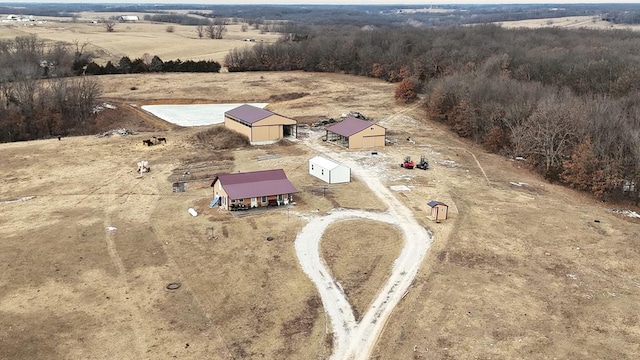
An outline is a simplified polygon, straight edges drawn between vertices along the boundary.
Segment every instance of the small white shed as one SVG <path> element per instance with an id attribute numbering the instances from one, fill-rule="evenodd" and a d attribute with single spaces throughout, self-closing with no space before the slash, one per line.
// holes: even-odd
<path id="1" fill-rule="evenodd" d="M 350 168 L 347 167 L 336 162 L 320 156 L 316 156 L 309 160 L 309 174 L 310 174 L 330 184 L 341 183 L 346 183 L 350 182 Z"/>

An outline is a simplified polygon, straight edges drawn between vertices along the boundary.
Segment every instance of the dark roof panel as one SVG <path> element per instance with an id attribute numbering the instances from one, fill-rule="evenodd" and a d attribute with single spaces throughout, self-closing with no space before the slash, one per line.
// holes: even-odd
<path id="1" fill-rule="evenodd" d="M 224 113 L 242 123 L 249 125 L 275 114 L 267 110 L 261 108 L 246 104 L 239 106 Z"/>
<path id="2" fill-rule="evenodd" d="M 444 203 L 439 201 L 432 200 L 434 201 L 430 201 L 428 204 L 429 207 L 433 207 L 438 205 L 442 205 L 447 207 L 449 206 Z"/>
<path id="3" fill-rule="evenodd" d="M 222 174 L 218 175 L 218 179 L 231 199 L 240 199 L 285 194 L 290 194 L 297 193 L 297 189 L 293 185 L 286 176 L 285 171 L 279 168 L 274 170 L 269 170 L 241 173 Z"/>
<path id="4" fill-rule="evenodd" d="M 375 124 L 361 119 L 352 117 L 348 117 L 343 120 L 337 123 L 326 128 L 326 130 L 339 135 L 343 136 L 348 137 L 357 133 Z"/>

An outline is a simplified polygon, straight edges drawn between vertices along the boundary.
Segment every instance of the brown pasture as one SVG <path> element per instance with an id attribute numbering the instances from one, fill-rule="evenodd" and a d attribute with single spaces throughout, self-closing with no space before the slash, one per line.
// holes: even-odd
<path id="1" fill-rule="evenodd" d="M 231 49 L 254 45 L 258 43 L 268 43 L 276 41 L 279 35 L 275 33 L 263 32 L 250 26 L 246 32 L 241 31 L 242 25 L 238 23 L 228 25 L 223 39 L 215 39 L 199 38 L 196 31 L 196 26 L 191 26 L 143 21 L 144 13 L 129 13 L 125 15 L 137 15 L 141 21 L 131 22 L 116 22 L 113 32 L 107 32 L 103 23 L 92 23 L 92 21 L 101 21 L 110 17 L 124 15 L 120 13 L 94 13 L 82 12 L 75 23 L 72 18 L 43 18 L 38 21 L 25 23 L 16 22 L 0 23 L 0 39 L 8 39 L 33 34 L 48 43 L 62 42 L 70 45 L 77 42 L 81 45 L 86 43 L 85 51 L 91 52 L 96 63 L 103 65 L 109 60 L 116 64 L 125 55 L 132 59 L 143 58 L 146 54 L 159 56 L 163 60 L 211 60 L 223 63 L 225 56 Z M 166 32 L 168 26 L 174 27 L 172 32 Z M 251 42 L 244 39 L 256 40 Z"/>
<path id="2" fill-rule="evenodd" d="M 341 285 L 352 307 L 356 320 L 360 320 L 368 309 L 375 296 L 386 281 L 394 261 L 399 255 L 403 245 L 402 233 L 393 226 L 369 220 L 346 220 L 330 225 L 324 233 L 319 247 L 323 258 L 331 270 L 334 277 Z"/>
<path id="3" fill-rule="evenodd" d="M 208 129 L 163 128 L 152 122 L 152 131 L 124 137 L 80 137 L 1 144 L 0 180 L 0 358 L 60 359 L 65 358 L 271 358 L 294 359 L 327 358 L 331 352 L 331 328 L 315 289 L 298 264 L 293 243 L 306 218 L 338 207 L 385 209 L 360 180 L 323 190 L 324 185 L 307 174 L 307 160 L 317 154 L 304 145 L 315 134 L 287 144 L 214 151 L 198 142 L 195 133 Z M 410 190 L 395 193 L 434 234 L 434 241 L 415 282 L 387 322 L 372 358 L 380 359 L 469 359 L 634 358 L 639 351 L 640 325 L 638 315 L 640 260 L 640 223 L 610 212 L 617 204 L 601 203 L 572 190 L 544 182 L 520 163 L 487 153 L 425 118 L 420 106 L 410 108 L 393 102 L 394 85 L 371 79 L 332 74 L 293 73 L 201 74 L 167 74 L 99 77 L 108 99 L 123 109 L 135 105 L 180 101 L 256 101 L 291 92 L 307 92 L 305 97 L 271 104 L 269 108 L 289 117 L 334 117 L 354 109 L 384 124 L 398 143 L 379 150 L 379 156 L 367 164 L 386 185 L 406 185 Z M 246 171 L 282 167 L 299 190 L 294 207 L 238 214 L 209 209 L 211 176 L 223 171 Z M 375 258 L 354 256 L 348 251 L 333 251 L 333 264 L 349 264 L 349 273 L 367 272 Z M 426 219 L 428 200 L 440 200 L 450 205 L 450 219 L 438 224 Z M 427 171 L 401 169 L 398 165 L 406 155 L 427 157 L 432 167 Z M 366 303 L 385 276 L 381 260 L 376 279 L 352 288 L 367 294 L 355 303 Z M 171 193 L 171 183 L 190 169 L 197 171 L 185 193 Z M 344 246 L 376 247 L 386 229 Z M 322 238 L 326 246 L 345 238 L 339 224 Z M 166 136 L 168 144 L 146 147 L 140 142 L 151 135 Z M 136 174 L 136 161 L 148 160 L 153 171 L 142 175 Z M 132 110 L 128 124 L 149 123 Z M 380 256 L 388 264 L 398 251 L 395 247 Z M 177 291 L 164 289 L 171 282 L 182 283 Z M 259 156 L 271 154 L 280 158 L 259 161 Z M 200 213 L 196 218 L 187 213 L 190 206 Z M 509 184 L 513 181 L 527 183 L 520 188 Z M 405 141 L 409 134 L 416 143 Z"/>
<path id="4" fill-rule="evenodd" d="M 640 30 L 640 26 L 627 24 L 617 24 L 604 20 L 599 16 L 567 16 L 569 17 L 531 19 L 512 21 L 508 21 L 497 23 L 501 26 L 507 28 L 557 28 L 572 29 L 583 28 L 599 30 Z"/>

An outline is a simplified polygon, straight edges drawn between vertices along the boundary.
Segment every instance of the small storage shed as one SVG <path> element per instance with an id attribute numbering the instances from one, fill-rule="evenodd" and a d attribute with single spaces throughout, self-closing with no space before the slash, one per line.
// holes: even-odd
<path id="1" fill-rule="evenodd" d="M 354 149 L 380 147 L 385 146 L 386 136 L 386 128 L 368 121 L 352 117 L 349 117 L 337 123 L 326 128 L 326 140 L 346 147 L 350 149 Z"/>
<path id="2" fill-rule="evenodd" d="M 342 183 L 346 183 L 350 182 L 350 168 L 334 161 L 317 155 L 309 160 L 309 174 L 310 174 L 330 184 Z"/>
<path id="3" fill-rule="evenodd" d="M 225 112 L 224 123 L 226 127 L 247 136 L 252 145 L 269 144 L 276 142 L 281 139 L 287 137 L 297 138 L 297 121 L 261 108 L 246 104 Z"/>
<path id="4" fill-rule="evenodd" d="M 448 205 L 442 202 L 433 200 L 428 203 L 428 205 L 431 209 L 430 214 L 428 218 L 437 222 L 439 222 L 442 220 L 446 220 L 448 216 Z"/>

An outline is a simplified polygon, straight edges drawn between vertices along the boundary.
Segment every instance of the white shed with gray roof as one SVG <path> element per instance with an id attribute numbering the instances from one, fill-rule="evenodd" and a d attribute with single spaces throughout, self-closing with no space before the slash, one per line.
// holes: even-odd
<path id="1" fill-rule="evenodd" d="M 309 160 L 309 174 L 310 174 L 330 184 L 341 183 L 346 183 L 350 182 L 350 168 L 334 161 L 317 155 Z"/>

